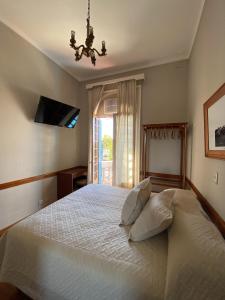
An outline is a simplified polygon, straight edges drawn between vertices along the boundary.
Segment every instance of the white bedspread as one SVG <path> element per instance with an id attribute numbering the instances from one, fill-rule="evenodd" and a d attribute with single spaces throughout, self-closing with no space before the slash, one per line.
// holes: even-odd
<path id="1" fill-rule="evenodd" d="M 121 208 L 129 190 L 100 185 L 88 185 L 36 213 L 14 226 L 0 241 L 0 281 L 9 281 L 34 299 L 61 299 L 80 299 L 84 300 L 119 299 L 139 300 L 152 299 L 163 299 L 165 284 L 167 257 L 167 234 L 165 233 L 143 242 L 128 242 L 128 227 L 119 227 Z"/>

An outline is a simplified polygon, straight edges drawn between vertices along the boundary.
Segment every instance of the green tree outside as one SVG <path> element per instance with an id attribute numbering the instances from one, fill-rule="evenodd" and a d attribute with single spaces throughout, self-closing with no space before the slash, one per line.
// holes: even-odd
<path id="1" fill-rule="evenodd" d="M 104 135 L 102 140 L 103 148 L 103 159 L 105 160 L 107 160 L 111 161 L 113 157 L 113 141 L 112 137 L 108 135 Z"/>

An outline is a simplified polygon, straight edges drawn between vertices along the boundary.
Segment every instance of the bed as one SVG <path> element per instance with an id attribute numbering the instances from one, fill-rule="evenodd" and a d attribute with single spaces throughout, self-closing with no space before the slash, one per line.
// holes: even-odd
<path id="1" fill-rule="evenodd" d="M 85 187 L 65 197 L 22 221 L 10 229 L 0 240 L 0 281 L 9 282 L 17 287 L 33 299 L 61 299 L 99 299 L 119 299 L 140 300 L 149 299 L 156 300 L 164 299 L 167 263 L 167 252 L 168 246 L 167 233 L 165 232 L 141 243 L 128 241 L 129 226 L 119 226 L 122 206 L 129 190 L 109 186 L 92 184 Z"/>

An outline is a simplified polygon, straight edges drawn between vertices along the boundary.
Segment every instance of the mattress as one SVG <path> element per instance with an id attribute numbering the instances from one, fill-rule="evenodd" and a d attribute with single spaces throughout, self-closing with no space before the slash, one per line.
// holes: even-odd
<path id="1" fill-rule="evenodd" d="M 148 299 L 163 299 L 165 285 L 167 258 L 167 232 L 142 242 L 128 242 L 128 226 L 119 227 L 122 206 L 129 190 L 102 185 L 88 185 L 30 216 L 13 227 L 0 239 L 0 281 L 10 282 L 34 299 L 50 300 L 77 299 L 87 300 L 116 299 L 143 300 Z"/>

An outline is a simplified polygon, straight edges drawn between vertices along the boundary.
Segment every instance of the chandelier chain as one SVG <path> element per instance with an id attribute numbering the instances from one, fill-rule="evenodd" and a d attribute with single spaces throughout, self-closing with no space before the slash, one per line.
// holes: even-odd
<path id="1" fill-rule="evenodd" d="M 92 64 L 95 65 L 96 63 L 96 59 L 95 55 L 101 56 L 105 56 L 106 52 L 105 41 L 102 41 L 102 45 L 101 52 L 97 50 L 97 49 L 93 47 L 93 42 L 95 37 L 93 28 L 90 24 L 90 0 L 88 0 L 88 5 L 87 24 L 86 29 L 87 27 L 87 35 L 86 37 L 85 44 L 77 45 L 76 46 L 75 31 L 71 30 L 70 47 L 75 50 L 75 60 L 78 61 L 82 58 L 83 55 L 91 59 Z"/>
<path id="2" fill-rule="evenodd" d="M 88 18 L 90 21 L 90 0 L 88 0 Z"/>

